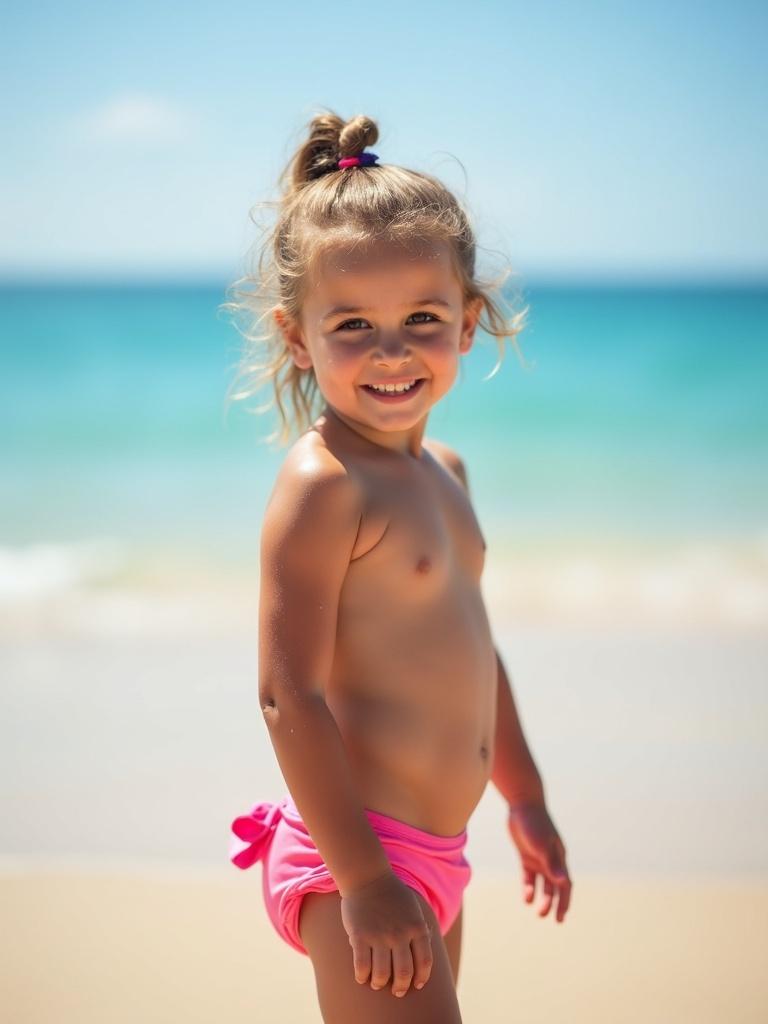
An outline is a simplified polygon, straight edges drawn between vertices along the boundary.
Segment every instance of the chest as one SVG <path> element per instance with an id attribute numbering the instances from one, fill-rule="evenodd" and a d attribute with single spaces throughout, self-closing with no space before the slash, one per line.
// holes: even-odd
<path id="1" fill-rule="evenodd" d="M 436 465 L 432 471 L 413 474 L 404 480 L 385 473 L 370 473 L 365 478 L 366 506 L 349 566 L 347 584 L 382 588 L 382 597 L 388 586 L 401 587 L 406 580 L 414 589 L 427 591 L 444 586 L 453 578 L 460 577 L 467 581 L 479 582 L 483 570 L 486 544 L 478 521 L 467 492 L 448 470 Z"/>

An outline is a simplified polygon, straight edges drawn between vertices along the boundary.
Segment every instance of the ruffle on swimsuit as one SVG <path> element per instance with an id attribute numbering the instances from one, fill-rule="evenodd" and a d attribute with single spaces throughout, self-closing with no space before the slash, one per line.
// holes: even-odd
<path id="1" fill-rule="evenodd" d="M 231 842 L 230 859 L 238 868 L 246 869 L 263 858 L 267 847 L 282 816 L 280 803 L 260 802 L 254 806 L 248 814 L 237 817 L 232 824 L 231 829 L 236 838 Z"/>

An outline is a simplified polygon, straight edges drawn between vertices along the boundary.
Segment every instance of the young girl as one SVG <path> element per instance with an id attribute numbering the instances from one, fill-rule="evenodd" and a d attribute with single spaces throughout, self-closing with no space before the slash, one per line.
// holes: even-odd
<path id="1" fill-rule="evenodd" d="M 462 927 L 462 896 L 472 871 L 464 856 L 468 821 L 490 778 L 508 803 L 507 827 L 522 859 L 525 901 L 532 903 L 539 874 L 543 882 L 542 917 L 556 904 L 556 920 L 564 920 L 571 889 L 563 844 L 547 810 L 542 782 L 523 735 L 505 670 L 493 643 L 479 585 L 486 547 L 468 495 L 466 470 L 457 452 L 424 434 L 430 410 L 452 387 L 483 310 L 489 315 L 485 329 L 502 342 L 520 331 L 519 316 L 507 324 L 487 290 L 476 280 L 474 235 L 456 198 L 436 178 L 380 162 L 367 148 L 379 138 L 375 123 L 361 115 L 346 123 L 330 111 L 311 120 L 308 137 L 283 174 L 284 191 L 275 228 L 259 260 L 258 298 L 268 324 L 266 362 L 244 364 L 259 382 L 271 379 L 287 436 L 286 396 L 303 431 L 287 453 L 268 503 L 262 527 L 259 623 L 259 696 L 266 726 L 290 794 L 276 803 L 263 801 L 233 822 L 232 861 L 242 869 L 262 860 L 263 893 L 269 918 L 282 939 L 311 959 L 325 1022 L 461 1021 L 456 994 Z M 235 309 L 250 310 L 252 293 L 241 291 Z"/>

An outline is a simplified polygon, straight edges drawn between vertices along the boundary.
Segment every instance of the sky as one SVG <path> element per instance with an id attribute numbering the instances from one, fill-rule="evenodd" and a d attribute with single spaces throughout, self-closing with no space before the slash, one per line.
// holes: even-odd
<path id="1" fill-rule="evenodd" d="M 768 145 L 764 114 L 768 99 L 768 5 L 756 3 L 623 3 L 406 2 L 368 3 L 206 3 L 42 3 L 14 6 L 0 24 L 0 279 L 93 278 L 229 280 L 241 271 L 257 234 L 248 216 L 254 203 L 277 198 L 276 180 L 316 110 L 329 107 L 346 119 L 363 112 L 379 123 L 379 162 L 400 164 L 440 176 L 467 206 L 476 225 L 481 263 L 500 254 L 525 278 L 768 279 Z"/>

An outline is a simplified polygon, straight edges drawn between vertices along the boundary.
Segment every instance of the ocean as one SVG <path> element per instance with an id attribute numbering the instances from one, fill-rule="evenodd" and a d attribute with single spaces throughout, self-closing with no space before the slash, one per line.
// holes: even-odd
<path id="1" fill-rule="evenodd" d="M 609 579 L 627 590 L 626 560 L 656 566 L 644 590 L 701 592 L 701 575 L 727 583 L 736 615 L 752 620 L 768 613 L 765 572 L 768 561 L 768 287 L 702 286 L 527 286 L 516 301 L 529 307 L 528 325 L 519 338 L 525 366 L 508 342 L 500 370 L 487 380 L 497 358 L 496 341 L 480 332 L 454 388 L 431 413 L 427 433 L 454 446 L 466 460 L 476 510 L 492 555 L 548 573 L 549 605 L 576 588 L 583 603 Z M 283 453 L 264 442 L 277 420 L 224 402 L 240 352 L 241 338 L 221 307 L 226 286 L 43 284 L 0 287 L 0 433 L 3 471 L 0 480 L 0 596 L 35 595 L 73 580 L 142 574 L 142 567 L 193 565 L 215 574 L 252 573 L 257 556 L 259 520 Z M 263 392 L 250 407 L 271 397 Z"/>
<path id="2" fill-rule="evenodd" d="M 510 347 L 495 377 L 496 342 L 479 337 L 454 388 L 431 414 L 427 433 L 454 446 L 466 460 L 475 508 L 488 544 L 483 584 L 495 641 L 509 670 L 524 726 L 575 873 L 764 873 L 768 854 L 765 814 L 768 600 L 768 402 L 768 289 L 535 286 L 524 289 L 530 323 L 520 338 L 527 370 Z M 0 289 L 0 740 L 5 814 L 0 835 L 0 857 L 12 864 L 199 863 L 225 872 L 230 820 L 257 800 L 278 797 L 285 788 L 258 707 L 256 646 L 259 521 L 283 453 L 263 443 L 275 422 L 224 402 L 240 352 L 240 338 L 220 306 L 225 287 L 43 285 Z M 516 878 L 517 860 L 505 836 L 501 797 L 490 787 L 472 819 L 470 860 L 479 870 Z"/>

